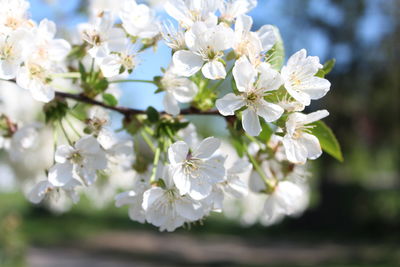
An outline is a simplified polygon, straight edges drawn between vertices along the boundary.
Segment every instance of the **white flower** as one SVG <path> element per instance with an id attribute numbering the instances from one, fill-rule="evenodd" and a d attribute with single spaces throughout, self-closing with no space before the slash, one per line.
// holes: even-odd
<path id="1" fill-rule="evenodd" d="M 248 191 L 248 187 L 244 181 L 248 179 L 241 177 L 244 175 L 249 177 L 252 166 L 249 162 L 242 159 L 238 159 L 227 171 L 227 176 L 225 181 L 220 184 L 224 191 L 232 196 L 236 198 L 241 198 L 247 195 Z"/>
<path id="2" fill-rule="evenodd" d="M 164 6 L 166 12 L 172 17 L 178 21 L 181 26 L 187 29 L 191 28 L 195 22 L 201 21 L 206 23 L 208 25 L 213 25 L 217 24 L 218 19 L 215 13 L 218 8 L 218 1 L 212 0 L 168 0 Z"/>
<path id="3" fill-rule="evenodd" d="M 51 75 L 52 74 L 47 67 L 42 65 L 38 62 L 27 60 L 29 61 L 25 61 L 24 66 L 20 67 L 17 74 L 16 81 L 19 86 L 25 89 L 29 90 L 33 98 L 38 101 L 46 103 L 54 99 L 55 94 L 55 90 L 51 84 L 52 80 Z"/>
<path id="4" fill-rule="evenodd" d="M 143 202 L 142 206 L 145 211 L 146 220 L 150 223 L 160 228 L 160 232 L 166 230 L 170 232 L 181 226 L 186 222 L 192 222 L 201 219 L 204 215 L 204 211 L 200 202 L 193 199 L 187 195 L 182 196 L 174 185 L 171 176 L 170 171 L 167 166 L 167 170 L 165 171 L 164 180 L 165 188 L 159 187 L 153 187 L 145 192 L 143 196 Z"/>
<path id="5" fill-rule="evenodd" d="M 249 162 L 239 159 L 234 164 L 231 168 L 227 169 L 227 174 L 224 181 L 220 183 L 214 185 L 210 195 L 201 201 L 205 208 L 205 210 L 217 212 L 222 212 L 223 208 L 223 203 L 226 194 L 227 194 L 235 198 L 242 198 L 248 194 L 248 187 L 245 181 L 250 173 L 252 166 Z"/>
<path id="6" fill-rule="evenodd" d="M 219 8 L 221 15 L 220 14 L 220 19 L 224 21 L 231 22 L 238 17 L 245 14 L 257 6 L 257 0 L 222 0 L 220 4 Z"/>
<path id="7" fill-rule="evenodd" d="M 32 41 L 32 35 L 27 31 L 23 29 L 18 30 L 13 32 L 8 35 L 0 35 L 0 79 L 14 79 L 20 66 L 30 53 L 30 44 L 28 43 Z"/>
<path id="8" fill-rule="evenodd" d="M 187 103 L 193 100 L 196 95 L 198 91 L 197 85 L 189 79 L 185 77 L 181 77 L 176 74 L 173 69 L 172 65 L 164 74 L 160 81 L 161 88 L 165 90 L 165 96 L 164 94 L 163 104 L 166 112 L 170 114 L 175 116 L 180 113 L 180 108 L 178 103 Z"/>
<path id="9" fill-rule="evenodd" d="M 78 180 L 74 179 L 73 179 L 64 185 L 60 187 L 55 186 L 51 182 L 47 180 L 41 181 L 35 185 L 35 186 L 30 192 L 28 195 L 28 198 L 32 203 L 37 204 L 41 202 L 48 194 L 53 194 L 57 195 L 55 197 L 60 193 L 60 190 L 64 191 L 67 195 L 73 202 L 73 203 L 77 203 L 79 200 L 79 196 L 75 190 L 76 187 L 82 185 Z"/>
<path id="10" fill-rule="evenodd" d="M 268 51 L 273 47 L 277 40 L 274 26 L 270 25 L 265 25 L 260 28 L 257 32 L 250 32 L 253 24 L 253 20 L 250 16 L 244 15 L 240 15 L 237 19 L 235 23 L 235 40 L 233 48 L 237 56 L 247 56 L 252 63 L 257 65 L 261 63 L 261 53 Z"/>
<path id="11" fill-rule="evenodd" d="M 306 106 L 310 105 L 311 100 L 321 99 L 329 91 L 331 85 L 329 81 L 323 78 L 317 77 L 314 75 L 323 67 L 320 63 L 318 57 L 307 56 L 306 50 L 302 49 L 289 58 L 287 65 L 283 67 L 281 73 L 285 83 L 285 87 L 289 94 L 295 99 Z"/>
<path id="12" fill-rule="evenodd" d="M 318 138 L 308 132 L 313 127 L 307 125 L 312 123 L 328 116 L 329 115 L 328 111 L 324 110 L 320 110 L 309 114 L 308 115 L 300 113 L 294 113 L 289 116 L 286 123 L 286 134 L 283 139 L 283 143 L 288 160 L 294 163 L 299 164 L 303 164 L 309 159 L 315 159 L 319 157 L 322 153 L 321 147 Z"/>
<path id="13" fill-rule="evenodd" d="M 305 206 L 304 203 L 307 202 L 308 194 L 305 188 L 293 182 L 289 181 L 279 181 L 273 191 L 268 197 L 265 203 L 264 209 L 263 224 L 271 224 L 275 221 L 280 219 L 279 218 L 285 215 L 291 216 L 303 211 Z"/>
<path id="14" fill-rule="evenodd" d="M 38 123 L 32 123 L 21 128 L 16 131 L 13 135 L 10 142 L 10 147 L 9 151 L 11 160 L 13 161 L 17 161 L 21 159 L 26 151 L 35 148 L 38 144 L 39 135 L 38 130 L 43 126 Z"/>
<path id="15" fill-rule="evenodd" d="M 284 111 L 279 105 L 267 102 L 264 98 L 268 91 L 277 90 L 281 86 L 282 81 L 279 73 L 271 68 L 268 64 L 264 63 L 259 68 L 260 73 L 258 73 L 257 69 L 250 63 L 246 57 L 242 57 L 234 64 L 233 73 L 240 95 L 236 95 L 233 93 L 229 93 L 222 98 L 217 100 L 216 105 L 220 113 L 225 116 L 234 115 L 235 111 L 245 106 L 246 108 L 243 112 L 242 123 L 244 130 L 253 136 L 257 136 L 261 131 L 261 126 L 258 116 L 261 116 L 267 122 L 275 121 L 280 118 Z"/>
<path id="16" fill-rule="evenodd" d="M 136 50 L 130 41 L 127 38 L 123 47 L 118 50 L 110 51 L 108 47 L 102 47 L 98 49 L 96 56 L 97 63 L 98 63 L 104 77 L 109 78 L 124 74 L 125 73 L 131 73 L 137 64 L 136 59 Z"/>
<path id="17" fill-rule="evenodd" d="M 122 25 L 126 32 L 131 35 L 136 37 L 145 38 L 152 38 L 156 36 L 159 32 L 159 28 L 154 13 L 147 5 L 141 4 L 138 5 L 135 0 L 125 0 L 123 7 L 120 12 L 119 15 L 122 21 Z"/>
<path id="18" fill-rule="evenodd" d="M 182 50 L 186 49 L 185 37 L 185 33 L 183 29 L 181 27 L 175 28 L 175 27 L 172 22 L 168 20 L 161 25 L 161 34 L 164 40 L 166 45 L 170 47 L 173 51 Z"/>
<path id="19" fill-rule="evenodd" d="M 114 19 L 109 13 L 105 13 L 100 17 L 96 17 L 93 24 L 80 24 L 79 26 L 82 39 L 93 47 L 87 51 L 93 58 L 97 58 L 99 52 L 103 56 L 101 48 L 105 49 L 109 51 L 118 51 L 124 47 L 126 42 L 126 34 L 122 29 L 114 27 Z"/>
<path id="20" fill-rule="evenodd" d="M 129 216 L 131 220 L 143 223 L 145 222 L 145 211 L 142 206 L 143 200 L 143 193 L 150 189 L 149 181 L 144 181 L 137 179 L 134 184 L 134 189 L 129 191 L 118 194 L 115 198 L 116 204 L 115 202 L 116 207 L 120 207 L 124 205 L 129 205 Z"/>
<path id="21" fill-rule="evenodd" d="M 171 164 L 171 168 L 173 173 L 173 180 L 181 195 L 188 194 L 193 198 L 197 200 L 203 199 L 211 193 L 212 187 L 215 184 L 223 181 L 226 173 L 224 165 L 224 158 L 216 156 L 212 157 L 212 156 L 220 146 L 220 141 L 212 137 L 204 139 L 192 152 L 184 141 L 179 141 L 170 146 L 168 152 L 169 160 Z"/>
<path id="22" fill-rule="evenodd" d="M 22 0 L 0 0 L 0 7 L 1 5 L 0 14 L 0 34 L 7 34 L 23 27 L 26 28 L 30 28 L 34 26 L 34 22 L 28 19 L 28 10 L 30 5 L 28 1 Z"/>
<path id="23" fill-rule="evenodd" d="M 67 56 L 71 49 L 71 45 L 67 41 L 63 39 L 54 39 L 56 32 L 56 26 L 54 22 L 45 19 L 40 22 L 38 26 L 33 33 L 35 37 L 35 45 L 32 57 L 34 60 L 43 64 L 46 62 L 52 63 L 53 62 L 60 62 L 64 60 Z"/>
<path id="24" fill-rule="evenodd" d="M 203 22 L 196 22 L 191 29 L 185 33 L 185 40 L 189 51 L 185 50 L 181 50 L 174 53 L 173 58 L 173 62 L 177 72 L 183 76 L 190 77 L 201 69 L 204 76 L 209 79 L 224 79 L 226 75 L 225 65 L 221 61 L 224 54 L 223 51 L 232 47 L 234 35 L 233 30 L 221 24 L 220 25 L 208 26 Z"/>
<path id="25" fill-rule="evenodd" d="M 78 141 L 76 143 L 74 147 L 66 145 L 62 145 L 58 147 L 55 156 L 55 161 L 57 162 L 49 171 L 49 181 L 56 186 L 63 186 L 69 182 L 74 178 L 81 179 L 85 184 L 90 185 L 96 180 L 96 170 L 104 170 L 107 166 L 107 160 L 104 151 L 102 151 L 98 142 L 93 136 L 84 136 Z"/>
<path id="26" fill-rule="evenodd" d="M 122 6 L 123 2 L 124 1 L 104 0 L 90 0 L 89 10 L 91 15 L 94 16 L 98 16 L 105 12 L 108 12 L 114 15 L 118 13 Z"/>

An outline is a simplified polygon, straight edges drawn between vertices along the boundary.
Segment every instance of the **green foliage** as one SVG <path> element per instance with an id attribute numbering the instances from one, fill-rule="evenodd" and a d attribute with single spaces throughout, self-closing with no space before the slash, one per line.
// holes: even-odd
<path id="1" fill-rule="evenodd" d="M 104 103 L 110 106 L 113 106 L 114 107 L 118 105 L 118 101 L 115 97 L 114 95 L 106 93 L 104 93 L 102 97 L 103 97 L 103 99 Z"/>
<path id="2" fill-rule="evenodd" d="M 212 86 L 209 86 L 209 80 L 204 78 L 202 75 L 198 73 L 192 80 L 196 83 L 199 89 L 199 91 L 193 101 L 193 106 L 198 109 L 202 111 L 206 111 L 212 109 L 214 106 L 215 102 L 217 98 L 217 94 L 213 89 L 212 91 Z"/>
<path id="3" fill-rule="evenodd" d="M 267 62 L 271 64 L 272 67 L 276 70 L 280 70 L 282 67 L 284 63 L 285 57 L 285 50 L 283 41 L 278 28 L 274 26 L 274 30 L 275 34 L 277 40 L 274 46 L 266 53 L 265 57 Z"/>
<path id="4" fill-rule="evenodd" d="M 333 58 L 325 62 L 322 69 L 319 70 L 315 76 L 323 78 L 328 74 L 331 72 L 334 67 L 336 63 L 336 59 Z"/>
<path id="5" fill-rule="evenodd" d="M 312 134 L 316 136 L 318 138 L 322 148 L 324 151 L 339 161 L 342 162 L 344 161 L 340 145 L 337 139 L 332 131 L 325 123 L 321 121 L 316 122 L 309 125 L 315 126 L 312 129 Z"/>
<path id="6" fill-rule="evenodd" d="M 151 106 L 147 108 L 146 112 L 148 120 L 152 123 L 157 123 L 159 121 L 160 117 L 159 112 L 153 107 Z"/>
<path id="7" fill-rule="evenodd" d="M 99 71 L 94 71 L 92 67 L 90 71 L 86 70 L 84 66 L 80 61 L 79 64 L 79 72 L 81 76 L 81 86 L 83 90 L 85 95 L 91 98 L 93 98 L 103 93 L 108 89 L 109 83 L 107 79 L 101 76 L 101 72 Z"/>
<path id="8" fill-rule="evenodd" d="M 45 119 L 46 123 L 55 122 L 53 121 L 58 121 L 65 117 L 68 111 L 68 105 L 65 99 L 55 98 L 55 99 L 48 103 L 44 105 L 43 110 L 45 115 Z"/>
<path id="9" fill-rule="evenodd" d="M 273 131 L 269 125 L 268 123 L 262 123 L 261 126 L 262 126 L 262 130 L 259 136 L 258 135 L 258 139 L 264 143 L 265 144 L 267 144 L 271 137 L 273 133 Z"/>

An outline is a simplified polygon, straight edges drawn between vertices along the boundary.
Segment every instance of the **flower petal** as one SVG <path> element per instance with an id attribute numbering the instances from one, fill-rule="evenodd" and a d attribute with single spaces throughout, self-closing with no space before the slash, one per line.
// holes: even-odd
<path id="1" fill-rule="evenodd" d="M 48 179 L 50 183 L 54 185 L 54 186 L 61 187 L 65 185 L 73 179 L 73 165 L 68 162 L 66 163 L 58 163 L 49 169 Z"/>
<path id="2" fill-rule="evenodd" d="M 203 159 L 211 157 L 221 145 L 221 141 L 218 139 L 213 137 L 209 137 L 205 139 L 204 139 L 193 152 L 193 157 Z"/>
<path id="3" fill-rule="evenodd" d="M 178 141 L 170 146 L 168 150 L 168 157 L 171 164 L 177 164 L 181 163 L 185 161 L 187 156 L 189 152 L 189 148 L 187 144 L 186 143 L 182 141 Z"/>
<path id="4" fill-rule="evenodd" d="M 260 133 L 262 129 L 261 128 L 260 122 L 257 114 L 254 110 L 250 109 L 247 109 L 243 111 L 242 120 L 242 125 L 244 130 L 252 136 L 258 136 Z"/>
<path id="5" fill-rule="evenodd" d="M 202 69 L 202 72 L 205 77 L 209 79 L 215 80 L 220 79 L 224 79 L 226 76 L 226 71 L 224 66 L 220 61 L 214 60 L 205 64 Z"/>
<path id="6" fill-rule="evenodd" d="M 202 67 L 204 62 L 201 56 L 199 56 L 189 51 L 184 50 L 180 50 L 180 51 L 175 52 L 173 56 L 173 62 L 175 70 L 178 73 L 182 76 L 189 77 L 193 75 L 199 71 Z"/>
<path id="7" fill-rule="evenodd" d="M 216 102 L 216 106 L 220 113 L 224 116 L 230 116 L 234 115 L 234 112 L 244 106 L 245 104 L 243 97 L 235 95 L 234 93 L 229 93 L 222 98 L 217 100 Z"/>

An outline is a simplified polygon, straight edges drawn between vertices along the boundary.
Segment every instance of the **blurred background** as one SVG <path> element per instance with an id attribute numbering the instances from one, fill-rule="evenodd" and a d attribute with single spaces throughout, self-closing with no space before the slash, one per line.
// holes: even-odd
<path id="1" fill-rule="evenodd" d="M 112 202 L 99 208 L 85 198 L 67 213 L 53 213 L 41 207 L 30 205 L 11 178 L 11 170 L 1 159 L 0 188 L 0 266 L 155 266 L 160 264 L 170 266 L 184 265 L 241 266 L 400 266 L 400 157 L 400 113 L 399 108 L 400 92 L 400 0 L 259 0 L 259 6 L 251 12 L 257 29 L 264 24 L 275 24 L 280 28 L 288 56 L 305 47 L 311 55 L 319 56 L 322 62 L 335 57 L 337 61 L 335 69 L 328 77 L 332 84 L 331 93 L 311 106 L 312 110 L 327 108 L 331 115 L 325 120 L 336 134 L 342 146 L 345 161 L 341 164 L 325 154 L 313 164 L 311 205 L 300 218 L 287 218 L 280 224 L 267 227 L 259 225 L 245 226 L 239 222 L 219 215 L 212 216 L 201 225 L 195 225 L 188 229 L 181 229 L 172 234 L 160 233 L 153 227 L 134 223 L 128 219 L 126 209 L 117 209 Z M 46 17 L 56 21 L 66 30 L 87 19 L 83 12 L 88 3 L 84 1 L 49 1 L 31 0 L 31 15 L 36 21 Z M 161 109 L 161 96 L 152 94 L 154 90 L 145 86 L 126 85 L 123 91 L 125 105 L 141 108 L 151 105 Z M 158 74 L 159 66 L 167 67 L 170 57 L 169 50 L 161 45 L 155 55 L 151 52 L 143 56 L 140 68 L 134 73 L 134 77 L 146 79 Z M 201 120 L 196 119 L 200 131 L 210 131 Z M 140 92 L 146 100 L 137 101 L 134 96 Z"/>

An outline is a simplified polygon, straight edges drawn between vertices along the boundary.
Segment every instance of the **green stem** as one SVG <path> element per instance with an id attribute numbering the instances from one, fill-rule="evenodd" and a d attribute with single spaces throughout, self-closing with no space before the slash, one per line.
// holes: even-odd
<path id="1" fill-rule="evenodd" d="M 151 185 L 152 184 L 156 182 L 156 175 L 158 167 L 161 151 L 162 150 L 158 147 L 155 152 L 155 154 L 153 164 L 152 172 L 150 180 Z"/>
<path id="2" fill-rule="evenodd" d="M 109 81 L 110 84 L 115 83 L 131 83 L 129 82 L 136 83 L 134 82 L 139 83 L 146 83 L 155 84 L 155 82 L 150 80 L 145 80 L 129 79 L 125 79 L 123 80 L 119 80 Z"/>
<path id="3" fill-rule="evenodd" d="M 66 130 L 63 125 L 62 121 L 61 120 L 59 121 L 60 127 L 65 137 L 70 145 L 73 146 L 73 143 L 69 137 L 66 131 Z"/>
<path id="4" fill-rule="evenodd" d="M 69 72 L 67 73 L 55 73 L 51 74 L 52 77 L 57 78 L 72 78 L 70 79 L 80 78 L 81 76 L 82 75 L 78 72 Z"/>
<path id="5" fill-rule="evenodd" d="M 267 178 L 264 172 L 261 168 L 260 166 L 254 157 L 247 151 L 246 152 L 246 153 L 248 157 L 253 165 L 256 171 L 260 176 L 263 180 L 268 188 L 269 189 L 270 189 L 274 188 L 274 184 Z"/>
<path id="6" fill-rule="evenodd" d="M 142 130 L 141 132 L 141 136 L 142 136 L 144 140 L 153 152 L 156 152 L 156 149 L 152 141 L 148 135 Z"/>
<path id="7" fill-rule="evenodd" d="M 81 135 L 76 129 L 72 123 L 67 117 L 66 119 L 65 119 L 70 127 L 77 136 L 79 138 L 81 138 Z"/>

